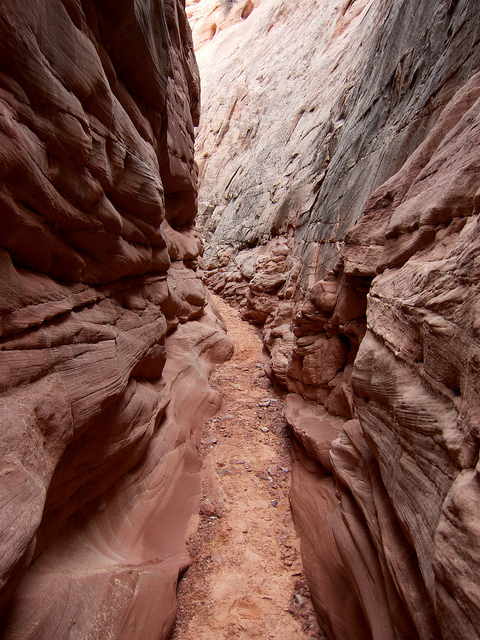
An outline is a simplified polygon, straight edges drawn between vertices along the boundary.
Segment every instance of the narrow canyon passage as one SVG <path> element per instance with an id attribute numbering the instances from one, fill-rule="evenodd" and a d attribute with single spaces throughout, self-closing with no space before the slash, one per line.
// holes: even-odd
<path id="1" fill-rule="evenodd" d="M 324 637 L 318 628 L 303 571 L 288 499 L 291 470 L 287 429 L 283 416 L 283 400 L 274 391 L 264 373 L 262 364 L 268 358 L 262 351 L 262 343 L 253 327 L 239 318 L 238 313 L 218 298 L 214 299 L 228 327 L 228 334 L 236 345 L 232 360 L 218 367 L 211 378 L 211 385 L 222 394 L 224 401 L 220 413 L 207 422 L 202 437 L 202 454 L 204 467 L 203 492 L 197 531 L 190 537 L 189 548 L 193 563 L 179 584 L 177 624 L 171 637 L 175 640 L 212 640 L 274 638 L 281 640 Z"/>
<path id="2" fill-rule="evenodd" d="M 476 0 L 301 0 L 123 0 L 1 0 L 0 5 L 0 587 L 0 640 L 298 640 L 480 640 L 480 2 Z M 230 329 L 213 313 L 207 288 L 223 299 L 216 301 Z M 265 373 L 283 389 L 278 397 Z"/>

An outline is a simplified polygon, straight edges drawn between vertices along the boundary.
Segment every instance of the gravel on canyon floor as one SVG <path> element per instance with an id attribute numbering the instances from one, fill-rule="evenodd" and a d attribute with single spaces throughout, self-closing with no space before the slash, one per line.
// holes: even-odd
<path id="1" fill-rule="evenodd" d="M 316 621 L 300 557 L 298 540 L 293 526 L 288 497 L 291 469 L 287 428 L 284 420 L 282 399 L 273 389 L 263 370 L 267 357 L 262 351 L 262 343 L 256 329 L 239 318 L 237 312 L 226 305 L 221 299 L 215 298 L 235 345 L 235 352 L 231 361 L 217 367 L 211 379 L 211 385 L 223 395 L 222 411 L 207 422 L 202 435 L 201 452 L 203 459 L 203 494 L 195 530 L 187 542 L 192 564 L 179 582 L 177 623 L 171 636 L 172 640 L 217 640 L 273 638 L 280 640 L 324 638 Z"/>

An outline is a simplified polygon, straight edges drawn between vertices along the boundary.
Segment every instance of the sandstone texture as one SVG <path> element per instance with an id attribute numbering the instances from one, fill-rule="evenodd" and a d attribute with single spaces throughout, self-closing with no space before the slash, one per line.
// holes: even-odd
<path id="1" fill-rule="evenodd" d="M 342 510 L 335 532 L 347 569 L 367 560 L 358 558 L 359 540 L 368 531 L 381 575 L 386 576 L 384 598 L 391 616 L 391 637 L 410 634 L 407 620 L 420 638 L 477 638 L 479 633 L 480 565 L 478 528 L 480 496 L 478 489 L 479 334 L 478 329 L 480 231 L 478 227 L 480 175 L 480 73 L 457 91 L 426 139 L 397 174 L 373 194 L 358 225 L 349 232 L 339 268 L 339 279 L 345 284 L 347 305 L 350 279 L 373 277 L 367 301 L 367 330 L 353 365 L 352 382 L 357 420 L 348 422 L 342 435 L 332 446 L 331 459 L 339 482 Z M 378 620 L 378 606 L 369 611 L 370 620 Z M 358 585 L 360 594 L 372 587 L 366 583 Z M 352 467 L 368 472 L 369 479 L 353 471 Z M 373 637 L 388 637 L 383 630 Z M 364 259 L 367 246 L 371 259 Z M 390 627 L 386 618 L 383 629 Z"/>
<path id="2" fill-rule="evenodd" d="M 194 47 L 196 51 L 216 36 L 219 32 L 240 21 L 245 19 L 250 15 L 258 1 L 255 3 L 251 0 L 187 0 L 186 7 L 187 16 L 191 25 Z"/>
<path id="3" fill-rule="evenodd" d="M 220 406 L 220 398 L 206 382 L 213 365 L 231 354 L 231 344 L 208 305 L 202 278 L 200 237 L 195 228 L 197 168 L 193 158 L 193 131 L 198 120 L 199 77 L 182 1 L 52 0 L 48 2 L 5 0 L 0 7 L 0 274 L 0 371 L 1 458 L 0 513 L 0 593 L 2 638 L 167 638 L 174 622 L 176 581 L 188 562 L 184 541 L 191 514 L 197 511 L 200 491 L 197 433 L 202 422 Z"/>
<path id="4" fill-rule="evenodd" d="M 298 3 L 258 0 L 248 17 L 222 29 L 196 52 L 202 78 L 202 112 L 197 142 L 200 183 L 198 224 L 206 237 L 206 260 L 211 286 L 224 297 L 242 306 L 247 319 L 261 323 L 281 301 L 295 301 L 335 265 L 348 229 L 357 221 L 371 193 L 397 171 L 425 137 L 455 89 L 468 79 L 479 62 L 477 7 L 471 1 L 433 5 L 429 2 L 357 0 L 345 3 L 309 1 Z M 191 3 L 192 21 L 199 15 L 201 3 Z M 202 23 L 200 19 L 193 26 L 194 33 Z"/>
<path id="5" fill-rule="evenodd" d="M 204 83 L 202 115 L 198 140 L 200 175 L 200 222 L 207 239 L 207 274 L 214 290 L 239 307 L 244 318 L 261 326 L 271 358 L 268 373 L 289 391 L 285 414 L 292 429 L 293 480 L 292 505 L 302 540 L 302 551 L 319 622 L 330 639 L 422 639 L 480 638 L 479 411 L 479 337 L 478 328 L 480 148 L 479 126 L 480 12 L 475 1 L 443 2 L 301 2 L 301 6 L 262 0 L 247 18 L 225 27 L 197 51 Z"/>

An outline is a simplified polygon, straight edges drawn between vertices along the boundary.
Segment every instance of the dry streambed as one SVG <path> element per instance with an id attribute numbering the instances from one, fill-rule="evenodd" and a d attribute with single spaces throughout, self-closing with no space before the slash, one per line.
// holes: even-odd
<path id="1" fill-rule="evenodd" d="M 198 518 L 198 529 L 190 538 L 188 547 L 193 562 L 179 584 L 177 624 L 172 635 L 173 640 L 216 640 L 273 638 L 287 640 L 323 637 L 317 625 L 302 568 L 298 543 L 292 522 L 288 499 L 291 465 L 282 399 L 275 393 L 262 370 L 266 357 L 262 352 L 262 344 L 254 328 L 239 319 L 237 313 L 215 297 L 235 345 L 235 354 L 231 361 L 217 368 L 210 382 L 224 397 L 222 411 L 205 425 L 201 448 L 204 461 L 203 497 Z"/>

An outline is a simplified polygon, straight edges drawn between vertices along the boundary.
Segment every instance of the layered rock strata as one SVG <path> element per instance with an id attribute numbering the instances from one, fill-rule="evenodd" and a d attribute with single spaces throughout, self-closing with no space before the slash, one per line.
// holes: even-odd
<path id="1" fill-rule="evenodd" d="M 176 580 L 188 561 L 183 543 L 191 514 L 197 510 L 200 492 L 199 465 L 196 449 L 198 426 L 219 407 L 220 397 L 208 388 L 207 377 L 214 363 L 226 358 L 232 349 L 213 313 L 208 312 L 199 260 L 202 244 L 195 227 L 197 169 L 193 157 L 193 129 L 198 120 L 199 78 L 182 1 L 113 3 L 107 0 L 4 1 L 0 9 L 0 257 L 2 278 L 0 331 L 1 403 L 0 590 L 3 638 L 167 638 L 174 621 Z"/>
<path id="2" fill-rule="evenodd" d="M 335 505 L 333 479 L 341 504 L 328 509 L 329 560 L 340 565 L 352 581 L 349 591 L 357 596 L 372 638 L 477 638 L 480 618 L 478 511 L 479 398 L 477 308 L 479 303 L 478 266 L 480 247 L 478 192 L 480 188 L 480 74 L 476 75 L 454 95 L 429 135 L 398 173 L 373 193 L 358 224 L 349 233 L 336 272 L 337 304 L 312 335 L 318 340 L 335 330 L 349 337 L 347 310 L 356 305 L 360 282 L 366 290 L 366 330 L 349 375 L 354 418 L 346 423 L 336 439 L 331 417 L 310 406 L 316 420 L 304 421 L 297 405 L 288 418 L 295 432 L 294 451 L 302 444 L 296 465 L 298 480 L 293 490 L 297 518 L 306 533 L 307 564 L 314 583 L 331 576 L 315 556 L 322 544 L 311 531 L 312 500 L 320 512 L 326 492 Z M 331 610 L 317 590 L 318 608 L 329 625 Z M 315 478 L 314 499 L 300 489 L 313 484 L 307 478 Z M 352 630 L 332 633 L 332 637 L 357 637 Z M 320 437 L 316 437 L 319 423 L 327 425 Z M 301 396 L 292 396 L 296 404 L 302 406 Z"/>
<path id="3" fill-rule="evenodd" d="M 434 6 L 429 2 L 356 0 L 343 3 L 310 1 L 297 5 L 261 0 L 245 19 L 241 19 L 242 2 L 234 3 L 236 24 L 220 28 L 209 42 L 199 39 L 197 55 L 202 74 L 202 116 L 196 145 L 200 170 L 199 225 L 206 239 L 206 270 L 211 288 L 242 309 L 243 318 L 264 326 L 265 342 L 272 354 L 272 373 L 293 392 L 323 402 L 339 381 L 334 377 L 345 346 L 335 342 L 336 359 L 329 366 L 333 374 L 324 378 L 310 366 L 313 360 L 322 361 L 325 344 L 302 344 L 302 326 L 309 322 L 307 309 L 300 310 L 307 296 L 315 298 L 328 314 L 333 284 L 317 285 L 336 264 L 348 230 L 356 223 L 373 191 L 395 173 L 425 138 L 457 88 L 471 76 L 480 63 L 478 8 L 471 0 Z M 349 418 L 351 414 L 348 399 L 331 397 L 332 409 Z M 352 319 L 364 317 L 365 288 L 359 283 L 358 308 L 351 309 Z M 197 29 L 205 28 L 206 19 L 199 10 L 200 1 L 190 8 Z M 286 371 L 293 350 L 295 366 Z M 362 327 L 351 327 L 357 335 Z"/>
<path id="4" fill-rule="evenodd" d="M 200 127 L 201 218 L 209 244 L 207 269 L 212 287 L 241 308 L 245 318 L 262 325 L 274 376 L 289 392 L 286 416 L 292 428 L 293 481 L 292 504 L 317 615 L 329 639 L 478 638 L 480 625 L 480 567 L 478 523 L 478 302 L 479 82 L 479 12 L 474 2 L 417 3 L 391 2 L 302 3 L 301 8 L 262 0 L 246 20 L 219 33 L 198 52 L 204 79 L 204 113 L 220 102 L 220 109 Z"/>

